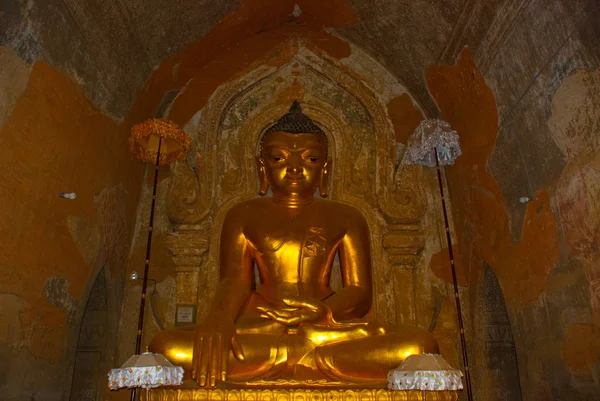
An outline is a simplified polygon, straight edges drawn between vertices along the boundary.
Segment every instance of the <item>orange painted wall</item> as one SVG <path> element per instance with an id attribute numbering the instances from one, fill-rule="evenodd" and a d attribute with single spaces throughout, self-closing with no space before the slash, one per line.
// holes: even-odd
<path id="1" fill-rule="evenodd" d="M 98 221 L 99 212 L 96 198 L 103 190 L 118 187 L 124 196 L 115 199 L 130 218 L 129 227 L 133 224 L 141 180 L 141 166 L 127 153 L 127 129 L 94 109 L 84 97 L 78 85 L 64 73 L 56 70 L 44 62 L 38 62 L 33 66 L 25 92 L 21 95 L 0 134 L 0 294 L 10 294 L 15 301 L 1 306 L 3 321 L 0 325 L 0 345 L 3 356 L 3 364 L 7 364 L 15 381 L 7 383 L 9 389 L 22 397 L 32 391 L 39 394 L 68 391 L 69 376 L 73 366 L 73 339 L 77 337 L 82 310 L 91 275 L 99 261 L 111 264 L 111 246 L 121 241 L 130 242 L 130 228 L 116 238 L 106 238 L 111 226 L 111 210 L 104 211 L 105 222 Z M 59 199 L 58 192 L 76 192 L 76 200 Z M 15 377 L 23 369 L 26 364 L 25 377 Z M 117 274 L 118 266 L 113 266 L 111 274 Z M 51 379 L 61 380 L 62 384 L 50 383 Z"/>
<path id="2" fill-rule="evenodd" d="M 214 91 L 220 85 L 255 66 L 263 64 L 272 57 L 266 56 L 270 52 L 279 52 L 285 61 L 293 54 L 290 50 L 278 46 L 292 38 L 304 38 L 333 57 L 342 58 L 349 55 L 350 47 L 348 43 L 326 32 L 323 28 L 340 28 L 355 22 L 356 18 L 352 9 L 342 0 L 336 0 L 328 7 L 324 8 L 318 0 L 302 0 L 295 2 L 280 2 L 243 0 L 239 8 L 225 16 L 209 34 L 190 44 L 179 53 L 170 57 L 162 63 L 149 79 L 128 116 L 129 120 L 137 123 L 152 116 L 166 90 L 184 88 L 193 78 L 194 84 L 186 88 L 185 94 L 176 100 L 176 109 L 171 112 L 169 118 L 181 124 L 187 122 L 191 114 L 203 106 Z M 294 4 L 298 4 L 302 11 L 301 17 L 293 18 Z"/>
<path id="3" fill-rule="evenodd" d="M 486 170 L 487 160 L 493 150 L 498 128 L 498 116 L 493 94 L 475 65 L 469 50 L 464 50 L 454 66 L 441 65 L 429 68 L 426 73 L 428 87 L 440 110 L 441 119 L 447 121 L 460 135 L 463 154 L 452 167 L 446 169 L 461 265 L 463 270 L 473 257 L 483 259 L 494 269 L 507 302 L 513 301 L 523 305 L 536 299 L 543 290 L 547 276 L 558 260 L 560 254 L 556 218 L 550 206 L 548 191 L 543 189 L 536 194 L 536 200 L 528 204 L 523 226 L 522 240 L 516 243 L 511 239 L 508 217 L 504 196 L 494 178 Z"/>
<path id="4" fill-rule="evenodd" d="M 585 280 L 589 280 L 593 298 L 594 261 L 598 254 L 578 252 L 582 247 L 572 247 L 573 242 L 589 244 L 595 241 L 593 232 L 597 226 L 596 207 L 586 191 L 593 180 L 584 174 L 594 170 L 595 147 L 593 115 L 598 113 L 597 102 L 590 101 L 598 87 L 593 78 L 586 81 L 582 72 L 566 80 L 553 103 L 553 139 L 566 148 L 579 146 L 581 156 L 563 171 L 563 177 L 536 191 L 534 201 L 527 202 L 520 241 L 511 237 L 509 216 L 506 199 L 494 177 L 487 170 L 487 163 L 494 150 L 498 133 L 498 113 L 494 95 L 477 67 L 469 50 L 465 48 L 454 66 L 440 65 L 428 68 L 426 72 L 427 85 L 440 110 L 441 119 L 448 121 L 460 136 L 463 154 L 454 165 L 446 169 L 456 240 L 455 249 L 460 279 L 469 286 L 471 313 L 468 321 L 478 321 L 474 311 L 482 301 L 477 289 L 485 264 L 492 268 L 504 296 L 516 347 L 521 379 L 520 388 L 524 397 L 552 399 L 565 389 L 567 381 L 572 385 L 590 382 L 600 354 L 596 315 L 587 316 Z M 448 280 L 448 275 L 443 272 L 441 253 L 448 250 L 443 250 L 432 258 L 431 269 L 441 278 Z M 470 342 L 484 344 L 487 339 L 471 337 Z M 488 373 L 479 371 L 480 383 Z M 590 391 L 581 384 L 577 391 Z M 472 331 L 486 332 L 475 326 Z M 592 299 L 590 311 L 595 303 Z M 490 388 L 496 385 L 488 382 Z"/>

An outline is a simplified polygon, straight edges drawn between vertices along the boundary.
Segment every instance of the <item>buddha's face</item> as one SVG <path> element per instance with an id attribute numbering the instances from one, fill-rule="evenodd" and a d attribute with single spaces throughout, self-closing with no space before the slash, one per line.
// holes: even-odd
<path id="1" fill-rule="evenodd" d="M 327 160 L 327 141 L 325 136 L 317 134 L 307 133 L 295 134 L 279 132 L 274 132 L 265 136 L 262 145 L 262 154 L 259 160 L 259 167 L 264 169 L 264 178 L 271 188 L 274 195 L 281 197 L 292 197 L 305 198 L 312 197 L 317 187 L 323 182 L 324 170 Z"/>

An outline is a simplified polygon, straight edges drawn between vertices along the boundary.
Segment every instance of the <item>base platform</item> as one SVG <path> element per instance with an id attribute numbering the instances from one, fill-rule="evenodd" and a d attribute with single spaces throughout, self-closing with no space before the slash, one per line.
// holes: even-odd
<path id="1" fill-rule="evenodd" d="M 142 391 L 142 400 L 147 401 L 458 401 L 458 391 L 423 392 L 419 391 L 394 391 L 386 389 L 367 389 L 363 388 L 353 389 L 304 389 L 300 388 L 280 389 L 267 389 L 247 388 L 225 389 L 172 388 L 150 389 L 149 399 L 146 399 L 146 392 Z"/>

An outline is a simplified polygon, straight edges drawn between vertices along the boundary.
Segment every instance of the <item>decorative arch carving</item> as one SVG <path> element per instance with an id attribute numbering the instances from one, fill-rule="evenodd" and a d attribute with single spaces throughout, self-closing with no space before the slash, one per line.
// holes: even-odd
<path id="1" fill-rule="evenodd" d="M 393 128 L 387 114 L 386 106 L 369 87 L 339 64 L 301 47 L 299 52 L 280 68 L 260 66 L 237 80 L 218 87 L 203 110 L 197 122 L 185 127 L 192 134 L 197 133 L 196 158 L 198 164 L 195 171 L 186 160 L 172 165 L 172 181 L 167 203 L 169 218 L 179 225 L 180 235 L 170 240 L 170 248 L 176 258 L 183 257 L 188 264 L 181 268 L 197 277 L 196 286 L 200 291 L 189 288 L 180 292 L 192 298 L 195 291 L 199 306 L 199 319 L 211 300 L 218 278 L 218 245 L 220 229 L 225 214 L 234 204 L 257 196 L 257 179 L 255 160 L 259 140 L 265 129 L 286 113 L 293 100 L 300 100 L 304 112 L 321 125 L 328 137 L 334 166 L 330 183 L 332 199 L 356 206 L 366 216 L 372 231 L 375 292 L 379 298 L 374 300 L 377 317 L 392 321 L 396 319 L 395 310 L 388 305 L 394 289 L 385 284 L 393 281 L 388 264 L 411 264 L 422 247 L 419 222 L 426 210 L 425 198 L 419 185 L 421 167 L 404 167 L 399 169 Z M 181 242 L 191 241 L 192 236 L 204 238 L 203 245 L 187 256 L 180 253 L 186 248 Z M 396 230 L 410 233 L 400 239 L 385 240 Z M 404 246 L 408 236 L 413 248 Z"/>

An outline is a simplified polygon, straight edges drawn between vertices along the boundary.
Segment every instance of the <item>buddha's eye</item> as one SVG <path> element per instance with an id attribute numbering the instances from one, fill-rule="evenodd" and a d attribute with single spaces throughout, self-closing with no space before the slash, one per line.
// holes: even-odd
<path id="1" fill-rule="evenodd" d="M 317 162 L 319 159 L 318 157 L 314 156 L 311 156 L 307 157 L 308 160 L 313 163 Z"/>
<path id="2" fill-rule="evenodd" d="M 276 155 L 273 156 L 272 155 L 270 159 L 273 161 L 278 162 L 283 160 L 283 157 Z"/>

